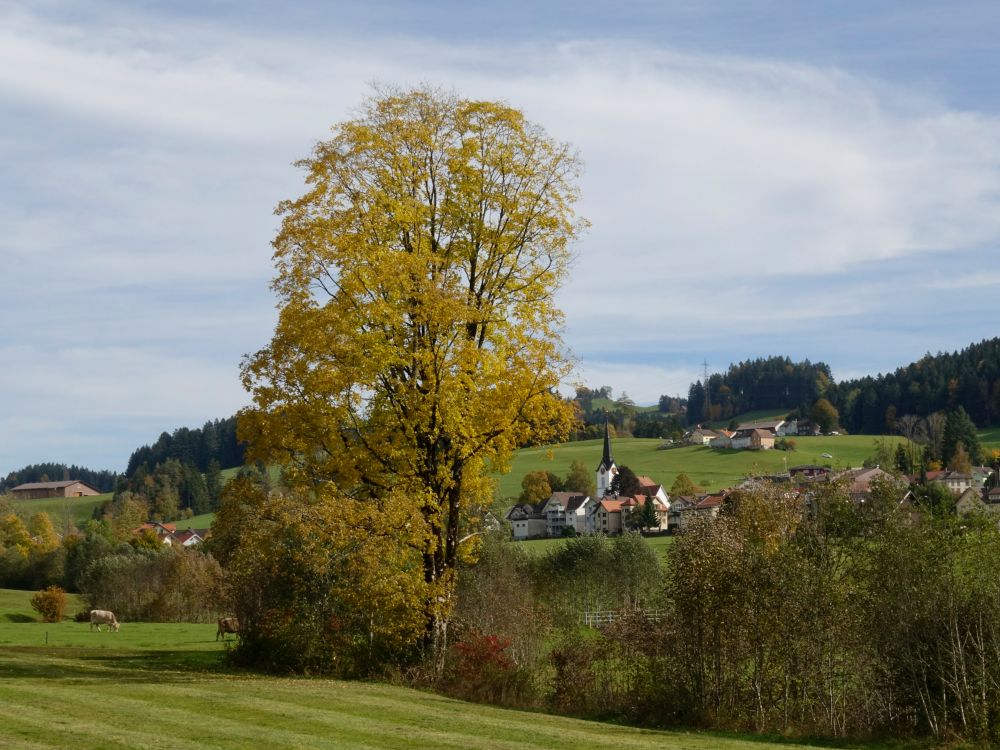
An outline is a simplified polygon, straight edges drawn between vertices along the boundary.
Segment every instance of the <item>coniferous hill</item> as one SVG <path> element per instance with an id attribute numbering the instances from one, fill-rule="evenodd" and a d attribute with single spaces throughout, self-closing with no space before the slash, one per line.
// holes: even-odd
<path id="1" fill-rule="evenodd" d="M 700 380 L 691 385 L 688 395 L 687 410 L 689 423 L 726 420 L 747 412 L 766 410 L 799 410 L 803 415 L 818 398 L 826 396 L 833 383 L 830 367 L 822 362 L 813 363 L 808 360 L 795 363 L 789 357 L 773 356 L 732 364 L 725 374 L 715 373 L 708 377 L 707 399 L 705 384 Z"/>
<path id="2" fill-rule="evenodd" d="M 961 406 L 978 427 L 1000 425 L 1000 338 L 992 338 L 951 353 L 927 354 L 918 361 L 888 373 L 835 383 L 828 364 L 806 360 L 797 363 L 786 357 L 774 356 L 732 364 L 726 374 L 714 373 L 708 379 L 708 389 L 700 379 L 690 386 L 687 405 L 688 424 L 725 420 L 752 411 L 795 411 L 807 417 L 812 406 L 821 397 L 827 399 L 839 413 L 839 425 L 851 433 L 880 434 L 894 431 L 895 420 L 904 415 L 924 417 L 936 412 L 954 412 Z"/>
<path id="3" fill-rule="evenodd" d="M 45 462 L 37 464 L 32 464 L 11 472 L 0 481 L 0 493 L 4 493 L 12 488 L 24 483 L 49 481 L 78 480 L 86 482 L 103 493 L 113 491 L 120 475 L 110 470 L 94 470 L 84 467 L 51 462 Z"/>
<path id="4" fill-rule="evenodd" d="M 953 411 L 962 406 L 978 427 L 1000 425 L 1000 338 L 993 338 L 972 345 L 953 353 L 927 354 L 917 362 L 898 368 L 895 372 L 841 382 L 830 399 L 839 411 L 841 425 L 849 431 L 859 433 L 885 433 L 899 416 L 910 414 L 924 416 L 940 411 Z"/>
<path id="5" fill-rule="evenodd" d="M 230 418 L 206 422 L 202 428 L 179 428 L 171 434 L 163 432 L 152 446 L 145 445 L 135 450 L 129 458 L 126 475 L 130 477 L 144 464 L 150 470 L 170 459 L 175 459 L 184 465 L 194 466 L 204 473 L 214 459 L 222 469 L 243 465 L 244 446 L 236 439 L 237 416 Z"/>

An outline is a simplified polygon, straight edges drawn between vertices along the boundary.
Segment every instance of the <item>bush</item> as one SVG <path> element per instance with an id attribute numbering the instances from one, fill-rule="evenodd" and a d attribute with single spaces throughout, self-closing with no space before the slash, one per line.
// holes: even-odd
<path id="1" fill-rule="evenodd" d="M 450 693 L 462 699 L 502 705 L 526 707 L 534 705 L 535 693 L 531 672 L 527 669 L 520 668 L 509 652 L 511 641 L 507 638 L 468 631 L 451 649 L 443 687 Z"/>
<path id="2" fill-rule="evenodd" d="M 64 589 L 53 585 L 35 594 L 31 600 L 31 605 L 42 617 L 43 622 L 54 623 L 62 621 L 67 604 L 66 593 Z"/>

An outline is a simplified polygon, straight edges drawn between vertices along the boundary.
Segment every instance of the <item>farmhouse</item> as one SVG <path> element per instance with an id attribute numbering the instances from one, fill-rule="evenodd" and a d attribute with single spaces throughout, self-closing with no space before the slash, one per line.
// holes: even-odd
<path id="1" fill-rule="evenodd" d="M 735 449 L 766 450 L 773 449 L 775 444 L 775 433 L 767 429 L 761 428 L 741 428 L 736 431 L 731 440 L 731 447 Z"/>
<path id="2" fill-rule="evenodd" d="M 718 437 L 718 433 L 713 430 L 705 428 L 698 427 L 686 434 L 685 438 L 688 443 L 696 445 L 709 445 Z"/>
<path id="3" fill-rule="evenodd" d="M 15 499 L 37 499 L 57 497 L 75 497 L 92 496 L 101 494 L 100 490 L 81 480 L 63 480 L 65 481 L 24 483 L 11 489 L 11 493 Z"/>

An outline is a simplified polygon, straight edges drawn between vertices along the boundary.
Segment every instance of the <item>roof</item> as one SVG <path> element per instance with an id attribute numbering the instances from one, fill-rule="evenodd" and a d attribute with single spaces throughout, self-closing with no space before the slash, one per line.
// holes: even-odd
<path id="1" fill-rule="evenodd" d="M 540 512 L 548 500 L 546 499 L 537 504 L 523 503 L 517 503 L 509 510 L 505 516 L 508 520 L 512 519 L 514 515 L 519 513 L 528 518 L 535 518 L 544 519 L 544 515 Z"/>
<path id="2" fill-rule="evenodd" d="M 693 430 L 689 433 L 693 436 L 699 435 L 709 437 L 715 437 L 719 434 L 717 432 L 711 429 L 705 428 L 697 428 Z"/>
<path id="3" fill-rule="evenodd" d="M 765 429 L 774 431 L 780 426 L 785 423 L 785 419 L 773 419 L 771 420 L 757 420 L 739 424 L 737 430 Z"/>
<path id="4" fill-rule="evenodd" d="M 560 505 L 564 511 L 575 511 L 587 501 L 587 495 L 576 492 L 553 492 L 541 505 L 542 508 L 549 503 L 554 501 Z"/>
<path id="5" fill-rule="evenodd" d="M 605 499 L 600 501 L 600 507 L 609 512 L 620 512 L 624 501 L 623 499 Z"/>
<path id="6" fill-rule="evenodd" d="M 718 494 L 705 495 L 695 506 L 695 510 L 708 509 L 721 506 L 725 499 L 725 493 L 716 493 Z"/>
<path id="7" fill-rule="evenodd" d="M 82 480 L 77 480 L 67 480 L 52 482 L 42 482 L 24 483 L 13 488 L 11 491 L 39 489 L 54 489 L 63 488 L 75 484 L 82 484 L 99 493 L 101 491 L 92 485 Z"/>
<path id="8" fill-rule="evenodd" d="M 649 498 L 643 496 L 623 497 L 621 507 L 624 508 L 643 507 Z M 659 510 L 665 511 L 669 508 L 656 498 L 652 498 L 655 506 Z"/>

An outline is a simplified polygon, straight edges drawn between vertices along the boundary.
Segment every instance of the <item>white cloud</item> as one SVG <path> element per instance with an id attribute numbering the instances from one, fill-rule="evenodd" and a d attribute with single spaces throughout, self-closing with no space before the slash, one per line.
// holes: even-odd
<path id="1" fill-rule="evenodd" d="M 656 404 L 661 395 L 679 395 L 686 399 L 690 384 L 701 377 L 696 368 L 669 368 L 649 365 L 602 361 L 595 359 L 582 364 L 577 373 L 574 382 L 579 382 L 593 388 L 610 385 L 616 399 L 626 394 L 636 403 L 640 405 Z M 572 387 L 566 387 L 567 394 L 572 394 Z"/>
<path id="2" fill-rule="evenodd" d="M 584 355 L 583 378 L 649 403 L 663 393 L 685 393 L 702 355 L 686 366 L 668 360 L 672 350 L 722 349 L 757 335 L 820 336 L 840 318 L 892 314 L 892 262 L 997 243 L 1000 238 L 1000 122 L 994 117 L 950 110 L 939 102 L 849 73 L 787 62 L 677 54 L 648 46 L 585 40 L 557 46 L 541 41 L 479 46 L 353 34 L 349 28 L 299 39 L 117 9 L 74 24 L 10 6 L 0 10 L 0 106 L 19 113 L 8 136 L 0 134 L 1 310 L 6 345 L 19 348 L 20 370 L 0 376 L 0 397 L 22 430 L 38 400 L 79 414 L 224 416 L 241 402 L 232 346 L 207 354 L 232 320 L 240 341 L 266 342 L 273 319 L 265 298 L 275 202 L 301 190 L 301 175 L 290 166 L 335 122 L 351 115 L 372 81 L 441 84 L 467 96 L 508 99 L 558 138 L 577 145 L 587 165 L 580 211 L 593 222 L 562 300 L 568 316 L 568 343 Z M 40 342 L 66 339 L 81 347 L 54 355 L 64 370 L 48 368 Z M 226 279 L 219 295 L 184 296 L 212 279 Z M 986 286 L 988 275 L 968 274 L 939 284 Z M 136 350 L 108 347 L 118 329 Z M 873 259 L 883 261 L 877 276 L 867 272 Z M 120 301 L 123 286 L 137 291 Z"/>

